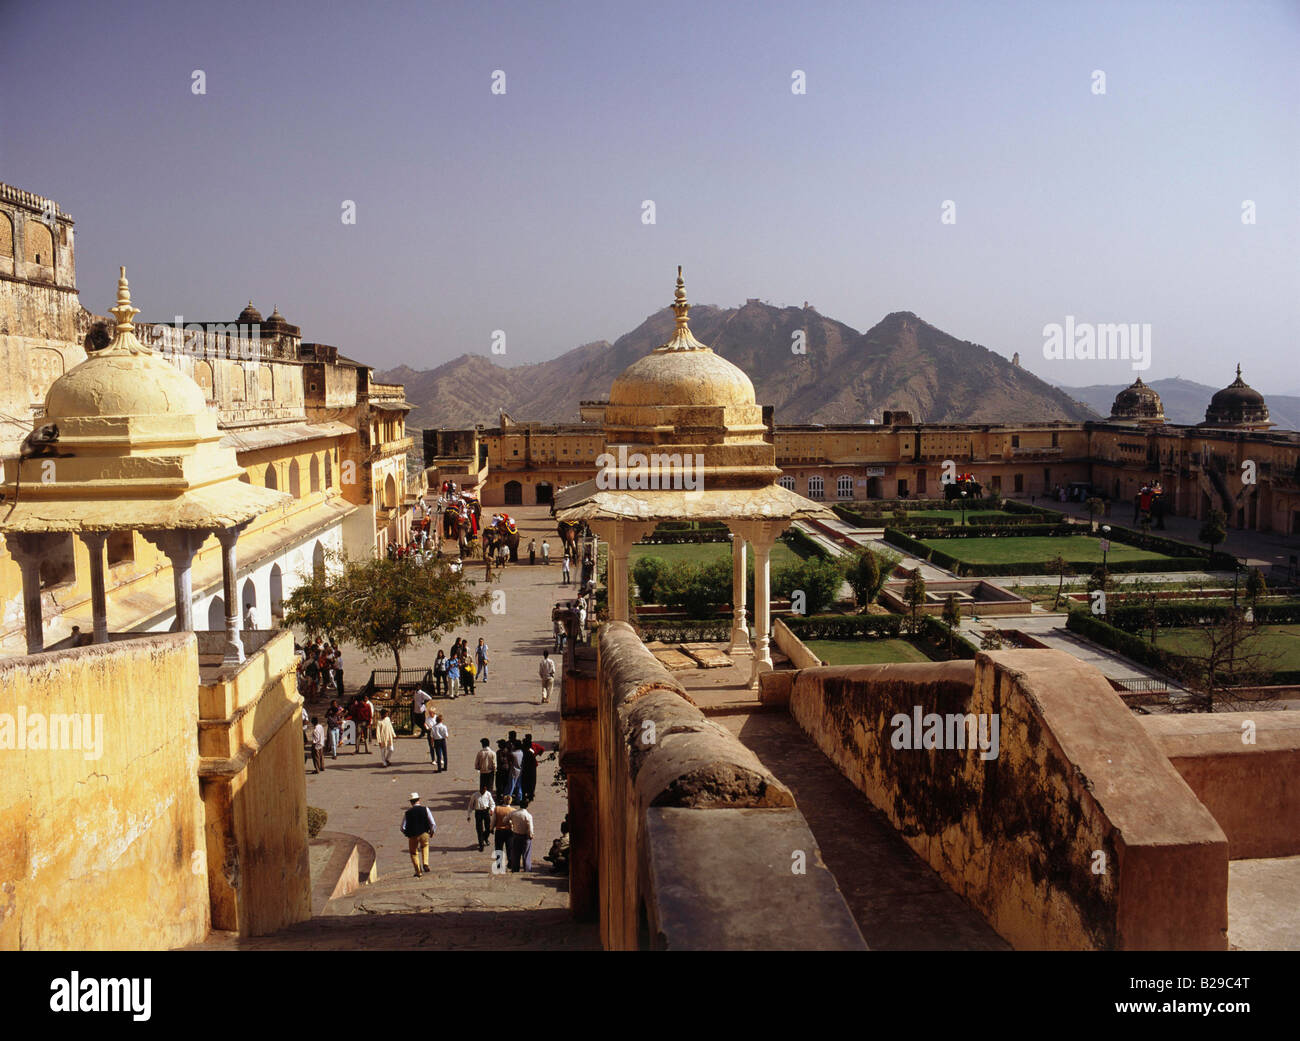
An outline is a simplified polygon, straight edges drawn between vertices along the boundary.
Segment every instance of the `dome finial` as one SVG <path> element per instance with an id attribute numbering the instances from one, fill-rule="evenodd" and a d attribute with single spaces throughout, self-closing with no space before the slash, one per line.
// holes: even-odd
<path id="1" fill-rule="evenodd" d="M 129 289 L 129 284 L 125 274 L 125 267 L 121 265 L 117 291 L 117 303 L 110 311 L 117 319 L 116 332 L 120 334 L 133 332 L 133 318 L 140 311 L 132 306 Z"/>
<path id="2" fill-rule="evenodd" d="M 695 339 L 689 328 L 689 316 L 690 306 L 687 299 L 681 265 L 678 265 L 678 274 L 672 307 L 676 318 L 676 328 L 670 341 L 657 349 L 664 351 L 708 350 L 708 348 Z"/>
<path id="3" fill-rule="evenodd" d="M 1238 361 L 1236 368 L 1236 376 L 1238 380 L 1241 380 L 1241 366 Z"/>
<path id="4" fill-rule="evenodd" d="M 149 351 L 134 335 L 133 317 L 140 312 L 132 304 L 124 266 L 121 265 L 117 291 L 117 304 L 108 311 L 117 319 L 114 338 L 110 344 L 100 352 L 100 356 L 118 353 L 143 354 Z"/>

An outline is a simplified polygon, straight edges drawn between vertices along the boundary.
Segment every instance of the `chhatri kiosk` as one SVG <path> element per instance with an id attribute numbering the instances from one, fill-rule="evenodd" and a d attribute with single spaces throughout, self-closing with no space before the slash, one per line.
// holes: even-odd
<path id="1" fill-rule="evenodd" d="M 608 545 L 607 580 L 610 620 L 628 620 L 629 548 L 665 521 L 722 521 L 733 534 L 733 618 L 730 653 L 751 648 L 746 615 L 746 545 L 753 545 L 755 585 L 753 661 L 750 686 L 757 687 L 759 673 L 773 669 L 770 651 L 770 553 L 775 540 L 796 518 L 825 513 L 825 508 L 779 486 L 775 454 L 751 380 L 738 368 L 695 339 L 689 328 L 689 306 L 679 266 L 674 303 L 676 327 L 670 340 L 633 364 L 614 381 L 605 413 L 607 463 L 595 479 L 564 490 L 556 498 L 556 517 L 563 521 L 585 521 Z"/>
<path id="2" fill-rule="evenodd" d="M 42 424 L 59 428 L 53 456 L 8 460 L 0 525 L 12 555 L 21 568 L 28 654 L 45 650 L 42 598 L 44 571 L 73 534 L 84 542 L 90 555 L 94 644 L 109 640 L 105 594 L 105 544 L 110 535 L 137 532 L 168 556 L 174 577 L 175 631 L 193 631 L 191 570 L 195 554 L 211 535 L 221 543 L 226 613 L 223 664 L 236 665 L 245 661 L 238 608 L 236 543 L 240 533 L 258 516 L 291 499 L 288 494 L 247 484 L 232 448 L 222 447 L 217 420 L 197 383 L 143 345 L 135 335 L 128 283 L 122 267 L 113 314 L 117 318 L 113 341 L 53 383 L 47 396 Z"/>

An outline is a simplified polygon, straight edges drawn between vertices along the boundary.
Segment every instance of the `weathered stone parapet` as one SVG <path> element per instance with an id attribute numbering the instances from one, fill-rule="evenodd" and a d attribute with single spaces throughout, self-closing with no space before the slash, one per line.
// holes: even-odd
<path id="1" fill-rule="evenodd" d="M 974 662 L 816 668 L 798 673 L 789 701 L 791 714 L 853 783 L 886 815 L 909 844 L 1010 943 L 1022 948 L 1225 948 L 1227 921 L 1227 840 L 1218 825 L 1097 670 L 1060 651 L 1034 650 L 981 653 Z M 899 720 L 969 716 L 997 725 L 997 748 L 950 747 L 965 727 L 947 729 L 937 747 L 914 741 Z"/>
<path id="2" fill-rule="evenodd" d="M 602 941 L 607 948 L 866 948 L 863 939 L 789 790 L 733 734 L 709 720 L 624 621 L 604 624 L 598 638 L 596 768 L 599 841 L 599 903 Z"/>
<path id="3" fill-rule="evenodd" d="M 1140 717 L 1140 723 L 1224 831 L 1228 839 L 1230 859 L 1287 857 L 1300 854 L 1300 711 L 1263 711 L 1203 714 L 1155 715 Z"/>

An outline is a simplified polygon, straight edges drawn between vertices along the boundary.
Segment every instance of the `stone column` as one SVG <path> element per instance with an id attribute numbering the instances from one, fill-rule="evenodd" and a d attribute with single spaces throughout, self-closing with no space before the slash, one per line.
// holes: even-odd
<path id="1" fill-rule="evenodd" d="M 222 548 L 223 593 L 225 605 L 225 631 L 226 639 L 223 651 L 223 665 L 237 665 L 245 661 L 245 651 L 240 637 L 241 621 L 238 595 L 236 542 L 245 525 L 238 525 L 218 530 L 216 534 Z"/>
<path id="2" fill-rule="evenodd" d="M 750 684 L 751 689 L 757 689 L 760 674 L 773 670 L 770 648 L 771 622 L 770 569 L 770 553 L 780 529 L 774 522 L 759 522 L 754 524 L 750 538 L 754 551 L 755 591 L 754 614 L 754 653 Z"/>
<path id="3" fill-rule="evenodd" d="M 728 654 L 732 654 L 741 649 L 749 650 L 749 632 L 746 615 L 747 575 L 747 562 L 746 541 L 741 533 L 733 532 L 733 589 L 732 593 L 733 611 L 733 622 Z"/>
<path id="4" fill-rule="evenodd" d="M 108 642 L 105 577 L 105 551 L 106 531 L 89 531 L 78 533 L 89 553 L 93 627 L 93 643 L 103 644 Z"/>
<path id="5" fill-rule="evenodd" d="M 213 531 L 209 529 L 196 530 L 177 530 L 142 532 L 142 536 L 159 548 L 168 558 L 172 565 L 176 611 L 176 619 L 170 631 L 181 632 L 194 631 L 192 604 L 192 561 L 197 550 Z"/>
<path id="6" fill-rule="evenodd" d="M 595 522 L 591 525 L 607 543 L 607 568 L 606 583 L 610 621 L 628 621 L 629 572 L 628 563 L 630 547 L 655 528 L 653 523 L 620 520 Z"/>
<path id="7" fill-rule="evenodd" d="M 44 651 L 43 617 L 39 568 L 42 557 L 42 550 L 45 540 L 40 534 L 11 532 L 4 535 L 10 554 L 19 565 L 21 570 L 27 649 L 27 654 L 35 654 Z"/>

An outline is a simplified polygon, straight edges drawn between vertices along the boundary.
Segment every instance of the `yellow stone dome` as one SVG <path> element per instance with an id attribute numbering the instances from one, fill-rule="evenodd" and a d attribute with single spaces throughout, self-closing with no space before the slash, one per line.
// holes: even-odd
<path id="1" fill-rule="evenodd" d="M 201 416 L 208 411 L 202 390 L 194 380 L 154 354 L 107 353 L 106 347 L 54 382 L 47 395 L 44 422 L 59 423 L 81 418 L 136 417 L 171 415 Z"/>
<path id="2" fill-rule="evenodd" d="M 612 384 L 609 401 L 610 406 L 663 405 L 756 405 L 753 383 L 742 370 L 705 347 L 682 351 L 671 350 L 661 347 L 629 366 Z"/>
<path id="3" fill-rule="evenodd" d="M 673 306 L 676 318 L 676 328 L 670 340 L 630 366 L 613 382 L 608 405 L 614 408 L 632 406 L 755 406 L 755 391 L 751 380 L 740 368 L 722 358 L 694 338 L 689 327 L 689 310 L 680 266 Z"/>

